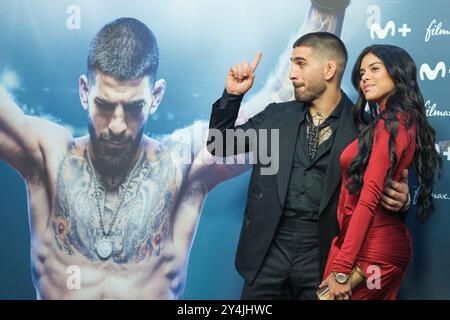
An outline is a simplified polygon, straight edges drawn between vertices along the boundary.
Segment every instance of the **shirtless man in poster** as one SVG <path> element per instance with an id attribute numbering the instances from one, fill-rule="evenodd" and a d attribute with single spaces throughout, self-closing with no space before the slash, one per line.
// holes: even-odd
<path id="1" fill-rule="evenodd" d="M 31 258 L 33 282 L 39 299 L 178 299 L 183 293 L 190 250 L 206 194 L 217 184 L 246 170 L 249 166 L 212 163 L 204 160 L 211 157 L 201 145 L 197 148 L 180 141 L 187 136 L 198 139 L 191 128 L 182 129 L 160 142 L 143 135 L 147 119 L 155 112 L 163 96 L 165 88 L 165 80 L 155 78 L 159 59 L 156 40 L 152 32 L 143 24 L 135 19 L 123 18 L 114 21 L 102 28 L 92 41 L 89 52 L 87 74 L 80 77 L 79 86 L 81 105 L 87 111 L 89 135 L 75 138 L 63 127 L 43 119 L 25 115 L 5 90 L 0 87 L 0 158 L 16 169 L 23 177 L 27 185 L 31 240 Z"/>

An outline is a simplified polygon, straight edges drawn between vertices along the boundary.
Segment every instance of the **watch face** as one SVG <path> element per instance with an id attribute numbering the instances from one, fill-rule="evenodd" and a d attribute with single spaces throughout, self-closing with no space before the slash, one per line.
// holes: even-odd
<path id="1" fill-rule="evenodd" d="M 347 280 L 347 276 L 345 274 L 341 273 L 337 273 L 335 277 L 337 282 L 341 284 L 344 284 Z"/>

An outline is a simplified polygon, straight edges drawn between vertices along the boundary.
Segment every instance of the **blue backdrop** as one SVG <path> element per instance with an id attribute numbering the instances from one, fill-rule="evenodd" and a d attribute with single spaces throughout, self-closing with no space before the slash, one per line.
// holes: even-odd
<path id="1" fill-rule="evenodd" d="M 261 50 L 264 55 L 259 67 L 253 92 L 262 88 L 280 60 L 287 60 L 289 56 L 284 54 L 308 13 L 311 4 L 310 0 L 261 1 L 257 0 L 121 1 L 101 1 L 1 0 L 0 8 L 0 81 L 13 95 L 26 112 L 52 118 L 70 128 L 76 135 L 85 134 L 86 118 L 78 100 L 78 76 L 84 72 L 88 45 L 95 33 L 106 23 L 120 17 L 129 16 L 138 18 L 152 29 L 158 39 L 161 55 L 158 76 L 167 80 L 167 91 L 157 113 L 149 121 L 146 132 L 153 137 L 168 134 L 197 120 L 209 120 L 211 104 L 222 92 L 226 72 L 232 64 L 253 58 L 256 51 Z M 414 218 L 414 209 L 410 212 L 407 223 L 414 237 L 414 255 L 401 289 L 400 299 L 450 299 L 450 278 L 446 275 L 450 267 L 450 213 L 448 209 L 450 202 L 449 168 L 450 154 L 450 101 L 448 93 L 450 78 L 450 8 L 448 0 L 400 0 L 396 1 L 368 0 L 353 0 L 346 10 L 341 36 L 349 51 L 349 63 L 342 87 L 354 101 L 356 94 L 350 83 L 349 71 L 360 51 L 368 45 L 375 43 L 388 43 L 404 47 L 412 56 L 421 70 L 419 83 L 427 105 L 429 120 L 437 131 L 438 147 L 444 161 L 444 174 L 434 191 L 436 213 L 426 225 L 419 225 Z M 184 299 L 234 299 L 239 297 L 243 281 L 234 269 L 234 257 L 240 229 L 249 174 L 246 173 L 217 187 L 208 195 L 191 253 Z M 25 185 L 16 172 L 0 161 L 0 299 L 35 299 L 35 293 L 31 280 L 29 254 L 30 244 Z M 67 25 L 68 18 L 78 11 L 80 24 Z M 417 187 L 412 182 L 410 188 L 414 192 Z M 378 23 L 381 27 L 373 29 L 373 23 Z"/>

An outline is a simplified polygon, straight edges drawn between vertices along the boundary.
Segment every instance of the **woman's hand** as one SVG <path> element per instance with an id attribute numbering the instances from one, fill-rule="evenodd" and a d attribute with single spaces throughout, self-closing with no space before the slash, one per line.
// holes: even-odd
<path id="1" fill-rule="evenodd" d="M 333 273 L 332 273 L 320 284 L 319 288 L 324 288 L 322 287 L 328 286 L 329 290 L 329 294 L 330 300 L 350 300 L 352 294 L 351 289 L 351 285 L 350 280 L 346 282 L 348 283 L 342 284 L 340 284 L 336 281 Z"/>

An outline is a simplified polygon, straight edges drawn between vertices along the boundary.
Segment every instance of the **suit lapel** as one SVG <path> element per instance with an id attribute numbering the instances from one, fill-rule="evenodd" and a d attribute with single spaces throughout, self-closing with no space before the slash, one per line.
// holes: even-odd
<path id="1" fill-rule="evenodd" d="M 299 123 L 303 121 L 307 108 L 302 104 L 296 102 L 291 106 L 282 109 L 285 114 L 285 119 L 280 126 L 279 160 L 280 162 L 279 171 L 276 176 L 276 180 L 280 204 L 283 206 L 289 182 L 294 154 L 298 135 Z"/>
<path id="2" fill-rule="evenodd" d="M 346 99 L 344 109 L 340 118 L 334 139 L 329 159 L 329 162 L 326 173 L 323 186 L 323 191 L 319 211 L 319 216 L 328 204 L 335 192 L 338 192 L 337 189 L 342 179 L 342 174 L 340 164 L 340 157 L 343 151 L 358 135 L 358 131 L 356 127 L 353 123 L 352 112 L 353 104 L 343 92 L 343 99 Z"/>
<path id="3" fill-rule="evenodd" d="M 313 159 L 311 160 L 309 160 L 309 164 L 305 167 L 308 169 L 309 169 L 324 156 L 324 154 L 328 152 L 329 148 L 324 149 L 319 146 L 319 149 L 317 153 Z"/>

